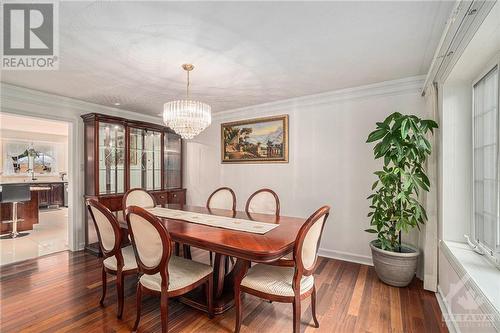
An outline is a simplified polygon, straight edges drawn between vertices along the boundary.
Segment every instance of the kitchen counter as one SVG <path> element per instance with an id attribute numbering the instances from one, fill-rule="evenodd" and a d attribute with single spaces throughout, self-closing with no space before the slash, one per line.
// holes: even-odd
<path id="1" fill-rule="evenodd" d="M 17 227 L 18 231 L 25 231 L 33 229 L 33 225 L 39 223 L 39 193 L 42 193 L 42 191 L 46 191 L 51 189 L 51 187 L 30 187 L 31 195 L 30 201 L 23 202 L 23 204 L 18 205 L 18 218 L 23 220 L 19 222 Z M 12 229 L 12 223 L 6 222 L 12 220 L 12 211 L 13 213 L 12 203 L 0 203 L 1 218 L 0 233 L 2 234 L 9 233 Z"/>
<path id="2" fill-rule="evenodd" d="M 29 201 L 25 201 L 22 205 L 18 205 L 18 219 L 24 219 L 24 221 L 18 223 L 18 231 L 32 230 L 34 224 L 37 224 L 39 220 L 39 208 L 44 207 L 59 207 L 67 205 L 66 194 L 66 181 L 57 181 L 51 182 L 42 181 L 38 182 L 32 182 L 4 183 L 1 185 L 22 184 L 30 187 L 31 197 Z M 12 203 L 2 203 L 1 206 L 1 230 L 1 234 L 10 232 L 13 223 L 6 223 L 4 222 L 12 220 Z M 0 198 L 2 192 L 0 187 Z"/>

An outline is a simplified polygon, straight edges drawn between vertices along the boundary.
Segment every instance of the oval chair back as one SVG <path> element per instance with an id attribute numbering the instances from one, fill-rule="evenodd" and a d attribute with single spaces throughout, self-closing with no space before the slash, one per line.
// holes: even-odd
<path id="1" fill-rule="evenodd" d="M 123 217 L 125 220 L 125 211 L 127 207 L 132 206 L 137 206 L 143 208 L 153 208 L 157 206 L 156 201 L 154 197 L 150 193 L 145 190 L 141 188 L 134 188 L 128 190 L 124 195 L 122 201 Z"/>
<path id="2" fill-rule="evenodd" d="M 303 275 L 308 276 L 314 273 L 319 245 L 324 228 L 329 215 L 330 207 L 328 206 L 323 206 L 311 215 L 303 225 L 299 231 L 295 242 L 294 253 L 293 251 L 295 264 L 296 276 L 300 277 Z M 294 282 L 300 282 L 300 278 L 298 279 L 294 279 Z"/>
<path id="3" fill-rule="evenodd" d="M 253 193 L 248 199 L 246 203 L 245 210 L 248 215 L 255 213 L 268 214 L 272 214 L 278 216 L 280 215 L 280 203 L 278 195 L 271 189 L 263 188 Z"/>
<path id="4" fill-rule="evenodd" d="M 122 234 L 116 216 L 106 207 L 94 199 L 87 199 L 86 203 L 90 216 L 93 221 L 95 226 L 99 244 L 104 259 L 115 255 L 117 259 L 117 267 L 123 267 L 123 259 L 121 251 Z"/>
<path id="5" fill-rule="evenodd" d="M 124 194 L 123 201 L 123 211 L 129 206 L 137 206 L 143 208 L 153 208 L 157 206 L 156 201 L 154 197 L 150 193 L 145 190 L 141 188 L 134 188 L 129 190 Z"/>
<path id="6" fill-rule="evenodd" d="M 209 209 L 222 209 L 236 211 L 236 196 L 234 192 L 231 188 L 227 187 L 222 187 L 215 190 L 209 197 L 205 206 Z"/>
<path id="7" fill-rule="evenodd" d="M 163 288 L 168 289 L 168 264 L 172 251 L 171 238 L 166 228 L 157 217 L 148 212 L 143 208 L 136 206 L 129 206 L 126 210 L 126 219 L 130 236 L 138 266 L 140 272 L 145 274 L 152 275 L 160 272 L 162 279 L 161 283 Z"/>

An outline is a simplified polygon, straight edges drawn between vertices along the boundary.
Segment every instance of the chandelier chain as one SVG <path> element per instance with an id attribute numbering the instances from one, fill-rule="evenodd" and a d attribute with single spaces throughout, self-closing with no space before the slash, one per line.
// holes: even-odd
<path id="1" fill-rule="evenodd" d="M 187 72 L 187 82 L 186 93 L 187 99 L 189 99 L 189 95 L 190 79 L 190 72 L 189 70 L 185 72 Z"/>

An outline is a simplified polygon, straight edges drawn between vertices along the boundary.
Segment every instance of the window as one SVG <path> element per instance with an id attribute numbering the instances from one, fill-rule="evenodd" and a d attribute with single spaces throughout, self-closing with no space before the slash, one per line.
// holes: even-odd
<path id="1" fill-rule="evenodd" d="M 497 65 L 473 85 L 473 141 L 474 207 L 473 228 L 474 238 L 492 259 L 498 259 L 500 251 L 500 186 L 499 149 L 500 145 L 499 130 L 499 71 Z"/>

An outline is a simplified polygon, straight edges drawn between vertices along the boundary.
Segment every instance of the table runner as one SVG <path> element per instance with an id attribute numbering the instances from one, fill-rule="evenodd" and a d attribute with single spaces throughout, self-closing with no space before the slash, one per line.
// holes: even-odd
<path id="1" fill-rule="evenodd" d="M 278 226 L 278 224 L 267 223 L 221 216 L 183 211 L 159 207 L 147 209 L 147 210 L 154 215 L 160 217 L 172 219 L 176 219 L 209 226 L 235 230 L 259 234 L 264 234 Z"/>

